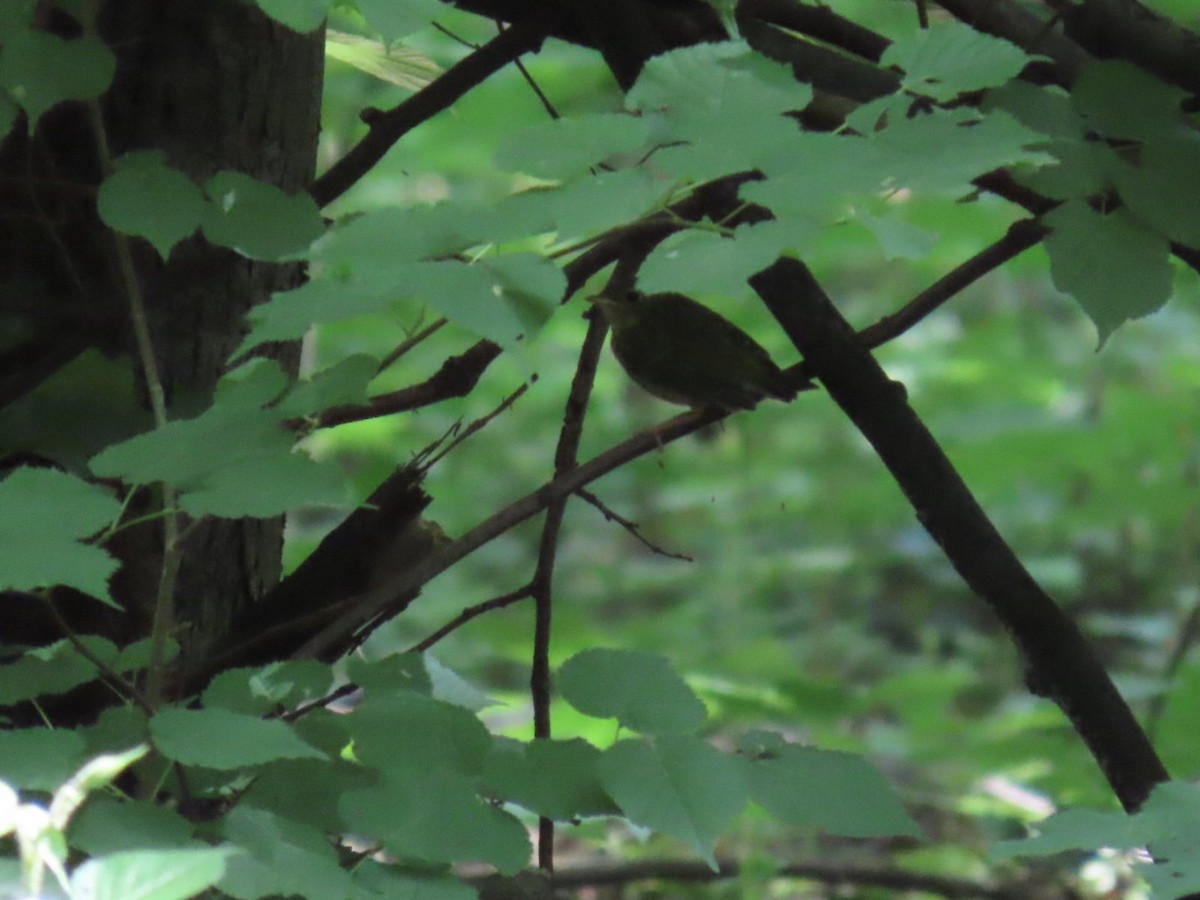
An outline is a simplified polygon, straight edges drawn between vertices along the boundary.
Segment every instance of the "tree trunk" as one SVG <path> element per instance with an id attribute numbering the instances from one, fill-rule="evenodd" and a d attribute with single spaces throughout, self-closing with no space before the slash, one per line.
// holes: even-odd
<path id="1" fill-rule="evenodd" d="M 6 212 L 0 220 L 0 431 L 8 467 L 37 458 L 83 474 L 86 457 L 118 437 L 149 427 L 147 391 L 133 342 L 128 302 L 109 234 L 95 212 L 95 189 L 103 177 L 96 132 L 85 104 L 69 103 L 49 111 L 30 138 L 22 121 L 0 147 L 0 176 Z M 112 87 L 99 106 L 111 155 L 152 148 L 201 185 L 221 170 L 237 170 L 291 192 L 304 190 L 314 176 L 323 66 L 322 32 L 300 35 L 269 20 L 251 4 L 229 0 L 182 3 L 171 0 L 110 0 L 101 7 L 97 28 L 119 60 Z M 171 419 L 189 417 L 205 408 L 229 355 L 245 334 L 245 312 L 274 292 L 299 283 L 301 268 L 249 261 L 196 235 L 177 245 L 166 262 L 145 242 L 132 241 L 136 276 L 145 300 L 155 354 Z M 234 614 L 278 581 L 283 519 L 188 521 L 176 594 L 177 639 L 192 658 L 223 633 Z M 162 562 L 162 524 L 154 521 L 126 529 L 109 546 L 123 562 L 112 589 L 126 614 L 113 617 L 92 599 L 65 596 L 59 607 L 80 633 L 104 632 L 120 642 L 146 635 Z M 75 428 L 31 427 L 47 399 L 67 397 L 72 408 L 111 410 L 112 426 L 101 442 L 81 420 Z M 124 409 L 113 409 L 113 385 L 94 374 L 117 370 L 130 387 Z M 64 16 L 38 8 L 42 26 L 69 36 L 79 27 Z M 148 489 L 133 499 L 127 519 L 154 511 L 158 502 Z M 270 351 L 290 371 L 296 366 L 297 348 L 282 345 Z M 28 634 L 12 635 L 6 622 L 2 638 L 28 640 Z"/>

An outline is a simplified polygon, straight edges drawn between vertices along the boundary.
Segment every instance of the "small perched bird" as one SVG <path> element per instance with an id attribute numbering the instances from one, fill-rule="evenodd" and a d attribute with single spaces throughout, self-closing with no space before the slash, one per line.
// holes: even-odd
<path id="1" fill-rule="evenodd" d="M 644 294 L 633 290 L 620 300 L 602 295 L 588 298 L 603 311 L 612 331 L 612 351 L 632 380 L 650 393 L 666 401 L 698 408 L 717 407 L 727 411 L 753 408 L 764 396 L 789 401 L 797 392 L 787 384 L 785 376 L 763 348 L 740 328 L 701 304 L 679 293 Z"/>

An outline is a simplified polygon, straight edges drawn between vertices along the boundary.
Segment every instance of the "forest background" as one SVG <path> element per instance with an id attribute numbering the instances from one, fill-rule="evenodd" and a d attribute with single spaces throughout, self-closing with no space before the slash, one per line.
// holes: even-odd
<path id="1" fill-rule="evenodd" d="M 0 824 L 12 851 L 0 881 L 37 897 L 190 897 L 753 896 L 1146 896 L 1200 891 L 1200 854 L 1183 840 L 1200 820 L 1195 774 L 1200 690 L 1198 273 L 1200 266 L 1199 15 L 1191 2 L 895 3 L 618 3 L 598 17 L 582 2 L 525 13 L 501 3 L 202 3 L 187 12 L 79 1 L 11 3 L 0 17 L 0 179 L 5 191 L 0 360 L 0 579 L 4 580 Z M 678 410 L 634 387 L 607 350 L 584 297 L 634 280 L 643 291 L 685 291 L 753 334 L 807 391 L 742 414 Z M 1016 556 L 996 549 L 980 508 Z"/>

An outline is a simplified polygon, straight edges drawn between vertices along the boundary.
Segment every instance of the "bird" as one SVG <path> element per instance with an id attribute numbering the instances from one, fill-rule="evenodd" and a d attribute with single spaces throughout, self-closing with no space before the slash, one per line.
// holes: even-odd
<path id="1" fill-rule="evenodd" d="M 753 409 L 765 396 L 788 402 L 797 393 L 764 348 L 745 332 L 709 308 L 683 294 L 671 292 L 647 294 L 632 289 L 619 299 L 601 294 L 588 298 L 601 310 L 611 329 L 611 350 L 630 378 L 647 392 L 666 401 L 698 409 L 715 408 L 728 412 Z"/>

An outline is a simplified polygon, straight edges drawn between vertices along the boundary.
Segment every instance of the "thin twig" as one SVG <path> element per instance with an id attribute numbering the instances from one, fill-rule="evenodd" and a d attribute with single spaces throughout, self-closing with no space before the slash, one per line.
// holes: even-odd
<path id="1" fill-rule="evenodd" d="M 179 541 L 179 522 L 174 488 L 164 480 L 161 484 L 162 507 L 166 514 L 163 521 L 163 556 L 151 630 L 151 648 L 145 701 L 155 709 L 161 701 L 165 678 L 165 658 L 166 642 L 174 626 L 174 592 L 182 557 Z M 164 388 L 159 374 L 147 315 L 128 239 L 122 232 L 111 230 L 120 271 L 129 306 L 135 341 L 156 427 L 162 430 L 168 423 Z M 87 106 L 102 170 L 110 174 L 115 169 L 98 103 L 92 100 Z"/>
<path id="2" fill-rule="evenodd" d="M 516 590 L 463 609 L 457 616 L 411 647 L 407 652 L 424 652 L 454 631 L 475 618 L 488 612 L 508 607 L 530 596 L 531 586 L 526 585 Z"/>
<path id="3" fill-rule="evenodd" d="M 421 473 L 427 472 L 438 462 L 472 436 L 480 431 L 496 418 L 512 406 L 528 389 L 533 379 L 531 381 L 521 385 L 501 401 L 497 407 L 486 415 L 475 420 L 464 428 L 440 451 L 421 464 L 420 469 Z"/>
<path id="4" fill-rule="evenodd" d="M 531 594 L 535 603 L 535 623 L 530 678 L 535 738 L 548 740 L 552 737 L 550 656 L 553 604 L 553 577 L 561 528 L 569 495 L 563 495 L 548 505 L 540 539 L 537 565 L 531 585 Z M 576 469 L 586 413 L 607 328 L 602 317 L 593 317 L 581 346 L 555 453 L 555 475 L 560 476 Z M 542 815 L 539 819 L 538 867 L 552 874 L 554 867 L 554 820 Z"/>
<path id="5" fill-rule="evenodd" d="M 534 93 L 551 119 L 558 120 L 561 116 L 529 72 L 522 60 L 518 57 L 514 62 L 515 66 Z M 502 33 L 505 29 L 501 20 L 496 20 L 497 30 Z"/>
<path id="6" fill-rule="evenodd" d="M 383 372 L 408 352 L 431 336 L 448 323 L 447 319 L 443 317 L 409 336 L 381 360 L 377 369 L 377 374 Z"/>
<path id="7" fill-rule="evenodd" d="M 581 498 L 601 512 L 605 519 L 616 523 L 626 530 L 629 534 L 655 554 L 671 559 L 687 562 L 695 562 L 694 558 L 686 554 L 669 551 L 655 544 L 642 535 L 637 523 L 625 518 L 610 508 L 597 496 L 588 490 L 581 488 L 575 492 Z"/>
<path id="8" fill-rule="evenodd" d="M 360 180 L 409 131 L 450 106 L 469 91 L 525 52 L 536 50 L 544 40 L 552 24 L 550 16 L 543 21 L 533 21 L 514 26 L 445 71 L 426 87 L 390 110 L 376 113 L 370 117 L 368 134 L 312 184 L 309 191 L 319 206 L 324 207 L 339 197 Z"/>
<path id="9" fill-rule="evenodd" d="M 501 353 L 501 348 L 489 340 L 481 340 L 464 352 L 445 360 L 439 370 L 423 382 L 392 392 L 372 397 L 364 404 L 351 404 L 329 408 L 314 416 L 291 419 L 286 422 L 287 427 L 300 431 L 318 428 L 324 428 L 391 415 L 424 407 L 449 398 L 466 396 L 472 390 L 488 367 Z"/>
<path id="10" fill-rule="evenodd" d="M 124 692 L 123 700 L 131 699 L 145 712 L 152 714 L 155 710 L 143 693 L 131 682 L 111 667 L 88 647 L 70 626 L 53 600 L 47 596 L 44 601 L 51 614 L 72 646 L 83 658 L 92 663 L 106 680 L 111 682 Z"/>
<path id="11" fill-rule="evenodd" d="M 869 348 L 874 349 L 904 333 L 967 287 L 1041 241 L 1049 230 L 1037 221 L 1027 219 L 1014 223 L 1003 237 L 952 270 L 916 296 L 896 312 L 888 315 L 859 333 L 859 338 Z"/>

